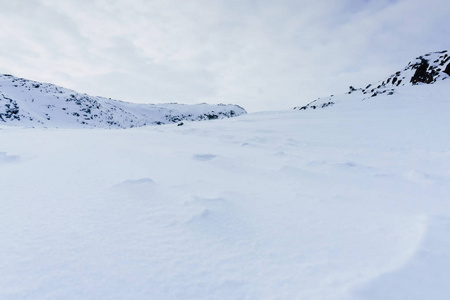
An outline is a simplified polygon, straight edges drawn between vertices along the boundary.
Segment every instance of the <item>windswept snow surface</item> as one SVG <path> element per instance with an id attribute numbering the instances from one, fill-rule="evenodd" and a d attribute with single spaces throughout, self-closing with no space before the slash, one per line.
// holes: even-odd
<path id="1" fill-rule="evenodd" d="M 87 129 L 23 129 L 3 126 L 0 132 L 0 299 L 359 299 L 447 299 L 450 294 L 450 165 L 449 96 L 450 80 L 400 89 L 392 96 L 379 95 L 377 100 L 336 106 L 332 109 L 260 113 L 224 120 L 121 130 Z"/>

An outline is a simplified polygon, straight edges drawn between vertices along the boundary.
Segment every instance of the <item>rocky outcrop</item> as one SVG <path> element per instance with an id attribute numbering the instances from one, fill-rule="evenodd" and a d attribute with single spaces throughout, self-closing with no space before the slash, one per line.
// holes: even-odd
<path id="1" fill-rule="evenodd" d="M 388 95 L 393 95 L 398 87 L 421 84 L 432 84 L 439 81 L 449 79 L 450 77 L 450 56 L 446 50 L 444 51 L 429 53 L 418 57 L 413 61 L 410 62 L 403 70 L 396 72 L 385 79 L 372 84 L 370 84 L 363 88 L 355 88 L 351 85 L 347 94 L 351 95 L 360 94 L 362 100 L 378 96 L 383 94 Z M 336 102 L 332 100 L 333 96 L 317 99 L 304 106 L 295 107 L 294 109 L 300 110 L 323 108 L 333 105 Z"/>

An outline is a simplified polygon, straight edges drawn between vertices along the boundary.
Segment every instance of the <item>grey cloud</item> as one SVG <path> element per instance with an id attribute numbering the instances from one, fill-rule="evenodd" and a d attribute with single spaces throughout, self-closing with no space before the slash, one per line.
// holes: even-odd
<path id="1" fill-rule="evenodd" d="M 284 109 L 307 102 L 316 97 L 345 91 L 349 85 L 362 85 L 381 78 L 401 67 L 410 59 L 425 52 L 448 48 L 449 29 L 446 23 L 450 8 L 447 0 L 418 1 L 414 0 L 338 0 L 271 1 L 251 0 L 184 1 L 104 0 L 86 1 L 64 0 L 30 1 L 24 9 L 17 1 L 7 1 L 0 13 L 0 24 L 8 31 L 0 34 L 1 50 L 0 71 L 34 79 L 48 81 L 90 93 L 132 101 L 225 102 L 235 102 L 251 110 Z"/>

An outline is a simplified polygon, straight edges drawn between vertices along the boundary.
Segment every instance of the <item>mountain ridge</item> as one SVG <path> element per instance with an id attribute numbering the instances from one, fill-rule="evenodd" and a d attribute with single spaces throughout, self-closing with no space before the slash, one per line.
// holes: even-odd
<path id="1" fill-rule="evenodd" d="M 205 103 L 190 105 L 173 103 L 159 104 L 140 104 L 128 102 L 97 96 L 91 96 L 48 83 L 43 83 L 17 77 L 4 73 L 0 78 L 0 124 L 30 127 L 105 128 L 128 128 L 152 125 L 159 125 L 175 123 L 183 121 L 199 121 L 235 117 L 246 113 L 245 109 L 237 105 L 227 104 L 210 105 Z"/>

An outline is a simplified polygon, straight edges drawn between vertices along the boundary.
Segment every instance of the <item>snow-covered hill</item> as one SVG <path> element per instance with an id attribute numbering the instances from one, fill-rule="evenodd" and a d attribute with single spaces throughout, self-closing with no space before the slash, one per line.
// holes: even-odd
<path id="1" fill-rule="evenodd" d="M 384 80 L 368 85 L 364 88 L 355 88 L 351 85 L 349 92 L 343 95 L 331 96 L 323 98 L 319 98 L 304 106 L 295 107 L 296 110 L 305 110 L 309 108 L 315 109 L 318 108 L 325 108 L 339 103 L 351 101 L 363 101 L 381 95 L 394 95 L 399 88 L 412 86 L 422 84 L 432 84 L 450 78 L 450 56 L 446 50 L 438 52 L 432 52 L 418 57 L 407 65 L 404 69 L 393 74 Z"/>
<path id="2" fill-rule="evenodd" d="M 114 128 L 126 128 L 173 123 L 183 121 L 190 121 L 218 119 L 238 116 L 247 113 L 242 107 L 235 105 L 227 105 L 221 104 L 217 105 L 199 104 L 195 105 L 169 104 L 136 104 L 99 97 L 90 96 L 50 84 L 37 82 L 15 77 L 10 75 L 0 75 L 0 123 L 30 127 L 58 127 L 77 128 L 81 127 Z"/>

